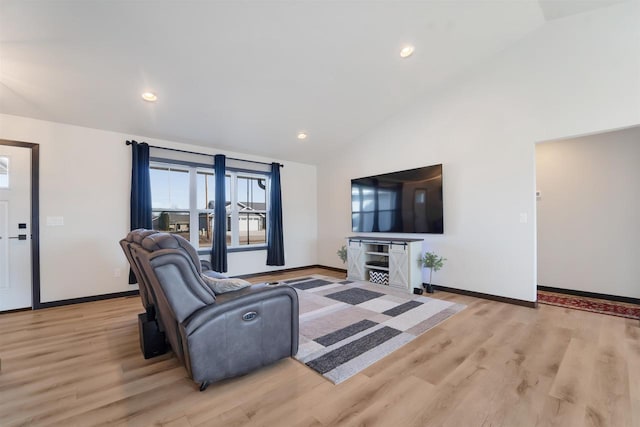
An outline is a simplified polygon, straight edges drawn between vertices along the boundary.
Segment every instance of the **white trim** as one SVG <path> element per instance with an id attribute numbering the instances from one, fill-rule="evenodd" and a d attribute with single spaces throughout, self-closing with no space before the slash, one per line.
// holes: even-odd
<path id="1" fill-rule="evenodd" d="M 0 200 L 0 211 L 2 211 L 0 218 L 5 218 L 0 225 L 0 245 L 2 248 L 5 255 L 0 259 L 0 263 L 4 264 L 3 268 L 0 272 L 1 275 L 0 280 L 0 289 L 9 289 L 9 270 L 10 266 L 9 257 L 9 238 L 8 233 L 9 229 L 8 218 L 9 213 L 8 210 L 8 201 L 4 200 Z"/>

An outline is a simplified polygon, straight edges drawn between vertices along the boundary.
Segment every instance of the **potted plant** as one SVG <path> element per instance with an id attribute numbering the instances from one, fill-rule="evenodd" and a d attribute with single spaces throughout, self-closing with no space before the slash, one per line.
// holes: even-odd
<path id="1" fill-rule="evenodd" d="M 343 245 L 337 252 L 338 257 L 340 258 L 344 265 L 345 262 L 346 264 L 347 258 L 347 249 L 345 245 Z M 345 276 L 346 277 L 348 277 L 348 271 Z"/>
<path id="2" fill-rule="evenodd" d="M 436 272 L 441 269 L 444 265 L 444 263 L 447 259 L 440 256 L 435 253 L 431 252 L 426 252 L 420 259 L 420 263 L 422 267 L 430 269 L 429 279 L 429 283 L 424 284 L 425 288 L 428 293 L 434 293 L 432 281 L 432 276 L 434 271 Z"/>
<path id="3" fill-rule="evenodd" d="M 337 252 L 337 254 L 344 264 L 347 260 L 347 249 L 345 245 L 343 245 Z"/>

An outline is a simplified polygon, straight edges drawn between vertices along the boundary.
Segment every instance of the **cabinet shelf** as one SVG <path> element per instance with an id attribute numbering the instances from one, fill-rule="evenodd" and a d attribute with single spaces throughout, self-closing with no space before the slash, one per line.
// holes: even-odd
<path id="1" fill-rule="evenodd" d="M 389 271 L 389 267 L 374 265 L 369 264 L 365 264 L 365 268 L 376 270 L 387 271 Z"/>
<path id="2" fill-rule="evenodd" d="M 368 252 L 364 252 L 369 255 L 384 256 L 389 256 L 389 253 L 387 252 L 378 252 L 366 251 Z"/>

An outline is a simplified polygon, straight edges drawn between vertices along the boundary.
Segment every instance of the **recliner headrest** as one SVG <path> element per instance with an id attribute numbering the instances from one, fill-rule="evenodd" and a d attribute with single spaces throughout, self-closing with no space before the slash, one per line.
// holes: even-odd
<path id="1" fill-rule="evenodd" d="M 126 240 L 129 242 L 133 242 L 139 244 L 141 244 L 142 240 L 146 237 L 153 234 L 157 234 L 158 232 L 159 231 L 141 228 L 133 230 L 127 234 Z"/>
<path id="2" fill-rule="evenodd" d="M 181 237 L 179 236 L 175 236 L 169 233 L 156 233 L 149 235 L 142 239 L 141 244 L 143 248 L 151 252 L 158 250 L 165 249 L 176 249 L 180 247 L 180 245 L 176 237 Z"/>
<path id="3" fill-rule="evenodd" d="M 163 249 L 181 249 L 187 252 L 187 253 L 192 260 L 198 272 L 201 273 L 201 264 L 197 252 L 190 243 L 190 242 L 181 236 L 174 234 L 159 232 L 147 235 L 141 242 L 141 246 L 146 250 L 152 252 Z"/>

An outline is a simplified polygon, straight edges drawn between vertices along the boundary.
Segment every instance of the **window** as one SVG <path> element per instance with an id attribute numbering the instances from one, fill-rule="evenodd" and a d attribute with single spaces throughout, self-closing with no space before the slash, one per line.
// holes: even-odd
<path id="1" fill-rule="evenodd" d="M 5 156 L 0 156 L 0 188 L 9 188 L 9 158 Z"/>
<path id="2" fill-rule="evenodd" d="M 152 167 L 150 171 L 152 194 L 152 206 L 153 228 L 160 231 L 168 232 L 178 234 L 190 241 L 190 235 L 189 170 L 184 168 L 164 167 Z"/>
<path id="3" fill-rule="evenodd" d="M 229 193 L 236 198 L 231 204 L 232 208 L 229 217 L 229 221 L 231 225 L 231 246 L 262 244 L 266 244 L 267 210 L 266 204 L 267 182 L 266 176 L 242 173 L 234 173 L 232 172 L 229 177 L 231 182 L 232 191 Z"/>
<path id="4" fill-rule="evenodd" d="M 160 231 L 179 234 L 188 240 L 196 247 L 203 249 L 211 249 L 214 228 L 217 224 L 214 217 L 215 197 L 215 179 L 213 169 L 204 167 L 175 165 L 167 163 L 152 162 L 150 169 L 153 221 L 153 228 Z M 269 180 L 267 174 L 259 172 L 250 172 L 227 170 L 225 179 L 226 185 L 226 201 L 225 199 L 226 217 L 223 223 L 226 230 L 228 248 L 253 247 L 263 247 L 266 243 L 268 218 L 267 197 Z"/>

